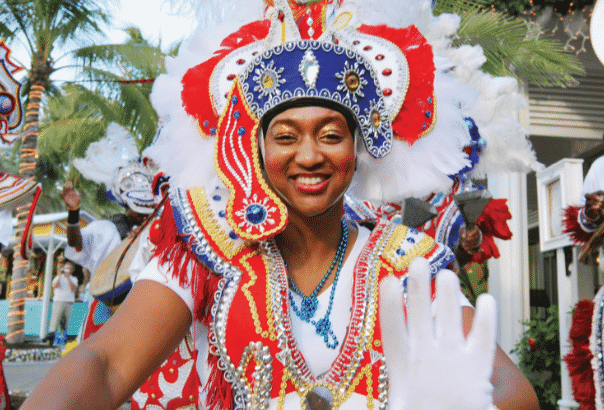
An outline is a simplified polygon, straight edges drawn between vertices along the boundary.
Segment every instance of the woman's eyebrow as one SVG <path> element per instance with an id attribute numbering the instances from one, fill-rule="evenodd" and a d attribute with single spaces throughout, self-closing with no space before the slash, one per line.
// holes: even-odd
<path id="1" fill-rule="evenodd" d="M 347 127 L 347 124 L 345 120 L 334 114 L 335 115 L 329 115 L 319 121 L 315 127 L 316 131 L 332 123 L 341 123 L 342 125 Z M 300 122 L 305 121 L 305 119 L 296 119 L 284 118 L 282 119 L 276 119 L 270 124 L 269 129 L 279 125 L 283 125 L 290 126 L 294 128 L 299 128 Z"/>

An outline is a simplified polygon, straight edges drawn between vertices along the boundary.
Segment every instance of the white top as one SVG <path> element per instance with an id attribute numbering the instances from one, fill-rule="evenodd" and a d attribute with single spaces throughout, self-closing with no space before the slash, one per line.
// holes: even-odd
<path id="1" fill-rule="evenodd" d="M 75 302 L 75 291 L 76 293 L 78 283 L 76 278 L 70 275 L 69 280 L 62 274 L 58 274 L 52 281 L 53 288 L 58 281 L 59 285 L 54 289 L 53 301 L 60 302 Z M 69 281 L 71 281 L 75 287 L 73 290 L 70 288 Z"/>
<path id="2" fill-rule="evenodd" d="M 70 260 L 88 269 L 91 274 L 94 274 L 101 262 L 120 244 L 121 240 L 119 233 L 114 223 L 108 220 L 99 220 L 92 222 L 80 231 L 82 236 L 82 250 L 78 252 L 73 247 L 67 246 L 65 250 L 65 257 Z"/>

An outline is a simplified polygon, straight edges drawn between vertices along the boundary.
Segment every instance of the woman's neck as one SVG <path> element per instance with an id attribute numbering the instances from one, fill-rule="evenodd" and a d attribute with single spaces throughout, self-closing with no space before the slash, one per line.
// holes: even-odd
<path id="1" fill-rule="evenodd" d="M 288 275 L 292 278 L 299 289 L 305 294 L 310 294 L 321 280 L 332 263 L 335 256 L 342 237 L 342 227 L 341 223 L 342 207 L 335 205 L 323 214 L 311 217 L 297 215 L 293 213 L 289 215 L 289 222 L 287 228 L 275 238 L 288 267 Z M 356 230 L 351 230 L 349 237 L 349 245 L 346 250 L 346 256 L 348 255 L 356 238 Z M 325 283 L 323 290 L 328 288 L 333 281 L 333 273 Z"/>

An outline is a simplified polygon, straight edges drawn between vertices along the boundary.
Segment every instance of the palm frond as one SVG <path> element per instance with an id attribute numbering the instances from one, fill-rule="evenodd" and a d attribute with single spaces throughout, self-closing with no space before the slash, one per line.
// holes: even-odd
<path id="1" fill-rule="evenodd" d="M 542 87 L 549 86 L 560 86 L 564 87 L 573 86 L 578 83 L 574 76 L 584 75 L 584 69 L 576 56 L 564 50 L 562 43 L 555 39 L 536 35 L 530 30 L 527 22 L 521 19 L 515 19 L 503 13 L 491 10 L 483 11 L 470 1 L 466 0 L 461 3 L 455 0 L 440 0 L 437 6 L 436 13 L 454 11 L 461 16 L 461 23 L 452 44 L 455 48 L 464 45 L 478 45 L 482 47 L 487 60 L 482 69 L 486 72 L 495 76 L 504 76 L 509 75 Z M 460 4 L 464 4 L 465 9 L 460 9 Z"/>
<path id="2" fill-rule="evenodd" d="M 146 90 L 138 85 L 134 84 L 124 84 L 122 87 L 121 101 L 123 105 L 123 121 L 128 124 L 130 129 L 136 130 L 140 138 L 137 138 L 137 144 L 140 151 L 150 144 L 157 130 L 157 126 L 158 116 L 151 104 L 149 98 L 150 87 Z"/>
<path id="3" fill-rule="evenodd" d="M 147 76 L 151 75 L 156 76 L 165 71 L 164 64 L 164 55 L 159 49 L 142 44 L 112 44 L 108 45 L 98 45 L 81 48 L 75 51 L 74 56 L 82 61 L 83 66 L 90 66 L 93 64 L 98 67 L 99 64 L 121 71 L 123 76 L 127 79 L 139 79 L 143 76 Z"/>

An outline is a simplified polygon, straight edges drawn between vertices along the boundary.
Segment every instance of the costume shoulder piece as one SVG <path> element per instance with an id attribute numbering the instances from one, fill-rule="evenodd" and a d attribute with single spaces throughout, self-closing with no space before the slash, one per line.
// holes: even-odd
<path id="1" fill-rule="evenodd" d="M 388 223 L 384 221 L 376 226 L 375 230 L 381 230 L 389 227 L 388 238 L 384 245 L 381 255 L 381 263 L 384 269 L 393 275 L 404 277 L 412 260 L 418 257 L 425 257 L 430 263 L 432 278 L 441 269 L 447 268 L 454 260 L 454 255 L 450 248 L 445 245 L 435 242 L 433 238 L 422 232 L 414 228 L 392 223 Z"/>
<path id="2" fill-rule="evenodd" d="M 186 190 L 182 189 L 175 189 L 171 192 L 170 201 L 178 234 L 184 238 L 189 248 L 202 263 L 212 271 L 218 274 L 222 274 L 231 260 L 239 253 L 246 248 L 255 245 L 251 242 L 243 240 L 235 234 L 226 219 L 226 208 L 229 192 L 217 179 L 213 189 L 209 192 L 203 187 L 194 188 Z"/>
<path id="3" fill-rule="evenodd" d="M 238 255 L 247 250 L 258 246 L 256 242 L 252 242 L 241 239 L 234 233 L 225 217 L 229 191 L 217 179 L 214 189 L 208 192 L 202 187 L 185 190 L 180 188 L 172 190 L 170 200 L 178 234 L 185 238 L 188 247 L 203 264 L 216 274 L 221 275 Z M 430 261 L 433 275 L 453 262 L 454 254 L 447 246 L 437 243 L 429 236 L 412 227 L 380 221 L 374 229 L 371 241 L 380 241 L 382 249 L 382 262 L 390 272 L 405 272 L 411 260 L 417 257 L 424 257 Z M 346 203 L 351 204 L 356 203 L 350 197 Z"/>

